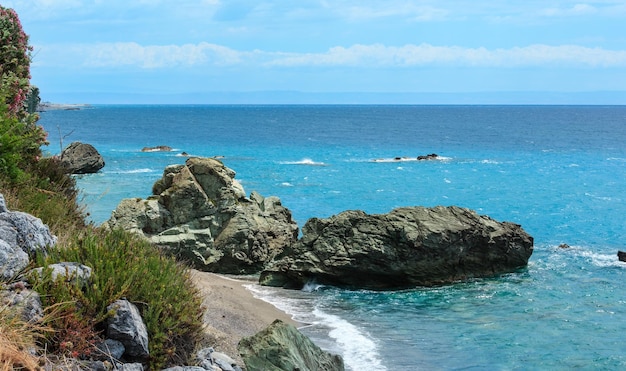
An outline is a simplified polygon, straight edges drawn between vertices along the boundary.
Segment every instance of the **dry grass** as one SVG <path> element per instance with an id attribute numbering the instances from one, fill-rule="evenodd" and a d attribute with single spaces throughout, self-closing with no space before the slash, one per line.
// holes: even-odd
<path id="1" fill-rule="evenodd" d="M 42 336 L 42 327 L 26 322 L 21 319 L 8 307 L 5 306 L 0 308 L 0 371 L 17 370 L 40 370 L 39 362 L 39 358 L 28 351 L 36 346 L 36 340 Z"/>

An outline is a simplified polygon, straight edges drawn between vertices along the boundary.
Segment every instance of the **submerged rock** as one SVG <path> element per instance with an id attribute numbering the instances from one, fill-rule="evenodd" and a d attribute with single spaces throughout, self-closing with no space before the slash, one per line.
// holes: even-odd
<path id="1" fill-rule="evenodd" d="M 310 370 L 339 371 L 344 370 L 343 360 L 340 356 L 331 354 L 322 350 L 308 338 L 302 334 L 292 325 L 276 320 L 267 328 L 252 336 L 243 338 L 237 347 L 248 371 Z"/>
<path id="2" fill-rule="evenodd" d="M 104 226 L 110 228 L 120 228 L 140 234 L 154 244 L 162 247 L 182 259 L 192 262 L 200 270 L 233 274 L 256 273 L 262 270 L 267 263 L 297 240 L 298 227 L 288 209 L 284 208 L 277 197 L 263 197 L 254 191 L 248 198 L 239 182 L 234 179 L 236 173 L 214 158 L 189 158 L 184 165 L 167 166 L 163 175 L 153 186 L 153 196 L 147 199 L 126 199 L 121 202 Z"/>
<path id="3" fill-rule="evenodd" d="M 527 265 L 533 250 L 533 238 L 524 231 L 520 225 L 506 222 L 499 222 L 468 209 L 453 206 L 428 208 L 420 207 L 409 207 L 396 209 L 387 214 L 369 215 L 361 211 L 346 211 L 327 219 L 311 218 L 303 228 L 303 237 L 288 251 L 261 274 L 260 283 L 264 285 L 300 288 L 309 281 L 339 286 L 380 290 L 438 285 L 476 277 L 486 277 L 514 271 Z"/>
<path id="4" fill-rule="evenodd" d="M 62 165 L 69 174 L 81 174 L 96 173 L 106 165 L 103 158 L 100 154 L 92 145 L 79 142 L 74 142 L 62 151 L 60 156 Z"/>

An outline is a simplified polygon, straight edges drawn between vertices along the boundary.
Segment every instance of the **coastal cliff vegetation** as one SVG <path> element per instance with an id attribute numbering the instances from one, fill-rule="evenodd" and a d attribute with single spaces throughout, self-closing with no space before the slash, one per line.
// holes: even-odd
<path id="1" fill-rule="evenodd" d="M 122 230 L 104 231 L 86 222 L 87 215 L 79 200 L 79 193 L 73 179 L 67 175 L 57 158 L 43 155 L 41 147 L 47 143 L 47 133 L 37 122 L 39 117 L 35 110 L 39 99 L 39 90 L 30 84 L 30 67 L 32 48 L 14 10 L 0 6 L 0 190 L 11 209 L 25 212 L 40 218 L 58 238 L 56 246 L 49 248 L 47 256 L 41 255 L 32 260 L 28 269 L 63 261 L 79 262 L 93 268 L 94 274 L 89 285 L 84 287 L 62 280 L 53 280 L 51 275 L 44 274 L 33 282 L 33 288 L 40 293 L 44 308 L 44 319 L 38 323 L 25 322 L 6 304 L 0 302 L 0 370 L 21 369 L 38 369 L 47 362 L 29 351 L 34 347 L 46 348 L 46 357 L 62 358 L 89 356 L 108 316 L 107 306 L 118 299 L 124 298 L 137 304 L 145 321 L 150 339 L 149 369 L 157 369 L 186 360 L 201 336 L 202 322 L 201 299 L 191 282 L 186 268 L 153 248 L 146 242 Z M 18 281 L 17 277 L 8 282 L 0 282 L 0 289 Z"/>

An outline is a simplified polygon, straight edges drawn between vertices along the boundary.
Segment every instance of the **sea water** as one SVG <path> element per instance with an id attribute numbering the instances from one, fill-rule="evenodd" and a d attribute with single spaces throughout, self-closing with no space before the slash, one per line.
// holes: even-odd
<path id="1" fill-rule="evenodd" d="M 49 132 L 49 154 L 56 154 L 73 140 L 93 144 L 104 157 L 106 165 L 99 173 L 76 177 L 92 222 L 103 223 L 122 198 L 147 196 L 167 165 L 185 163 L 183 152 L 196 156 L 219 156 L 226 165 L 235 170 L 247 193 L 255 190 L 265 196 L 277 195 L 301 226 L 311 217 L 327 217 L 349 209 L 360 209 L 370 213 L 384 213 L 401 206 L 459 205 L 500 220 L 518 223 L 535 238 L 535 249 L 527 268 L 520 272 L 445 286 L 391 292 L 355 291 L 312 285 L 299 292 L 251 285 L 254 294 L 290 313 L 306 325 L 301 330 L 323 348 L 342 355 L 350 370 L 437 370 L 618 369 L 626 367 L 626 295 L 623 289 L 626 265 L 617 260 L 617 250 L 626 248 L 626 106 L 399 106 L 293 105 L 156 106 L 97 106 L 75 111 L 43 111 L 40 122 Z M 173 152 L 141 152 L 142 147 L 173 146 Z M 438 153 L 438 160 L 416 161 L 416 156 Z M 572 246 L 566 250 L 558 247 L 562 242 Z"/>

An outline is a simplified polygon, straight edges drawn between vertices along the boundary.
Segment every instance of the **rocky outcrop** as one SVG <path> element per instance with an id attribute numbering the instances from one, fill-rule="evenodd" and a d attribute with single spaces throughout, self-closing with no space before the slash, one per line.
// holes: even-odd
<path id="1" fill-rule="evenodd" d="M 266 371 L 293 370 L 314 370 L 337 371 L 344 370 L 344 364 L 341 357 L 323 351 L 308 338 L 302 334 L 292 325 L 276 320 L 267 328 L 252 336 L 243 338 L 238 345 L 238 349 L 248 371 L 262 370 Z"/>
<path id="2" fill-rule="evenodd" d="M 163 145 L 158 145 L 160 146 L 150 147 L 143 147 L 141 151 L 144 152 L 168 152 L 173 151 L 173 148 L 169 146 Z"/>
<path id="3" fill-rule="evenodd" d="M 56 244 L 57 237 L 52 235 L 48 227 L 38 218 L 26 213 L 17 211 L 9 211 L 5 202 L 4 196 L 0 193 L 0 280 L 8 280 L 20 273 L 29 263 L 29 256 L 33 256 L 39 251 L 45 253 L 47 247 Z"/>
<path id="4" fill-rule="evenodd" d="M 63 166 L 69 174 L 81 174 L 96 173 L 105 166 L 104 159 L 92 145 L 79 142 L 73 142 L 63 150 L 60 157 L 62 166 Z"/>
<path id="5" fill-rule="evenodd" d="M 496 221 L 486 216 L 482 216 L 468 209 L 457 207 L 408 207 L 396 209 L 387 214 L 369 215 L 361 211 L 347 211 L 327 219 L 310 219 L 303 228 L 303 236 L 294 247 L 261 274 L 260 283 L 264 285 L 300 288 L 309 281 L 346 287 L 374 289 L 396 289 L 443 284 L 475 277 L 486 277 L 513 271 L 526 266 L 533 249 L 533 239 L 517 224 Z"/>
<path id="6" fill-rule="evenodd" d="M 147 199 L 126 199 L 121 202 L 104 226 L 110 228 L 120 228 L 140 234 L 154 244 L 162 247 L 184 260 L 193 262 L 198 269 L 213 272 L 238 274 L 259 272 L 265 265 L 297 239 L 298 228 L 288 209 L 284 208 L 277 197 L 263 197 L 255 192 L 246 198 L 243 187 L 234 178 L 236 173 L 214 158 L 189 158 L 184 165 L 169 166 L 164 171 L 163 177 L 153 185 L 153 195 Z"/>

